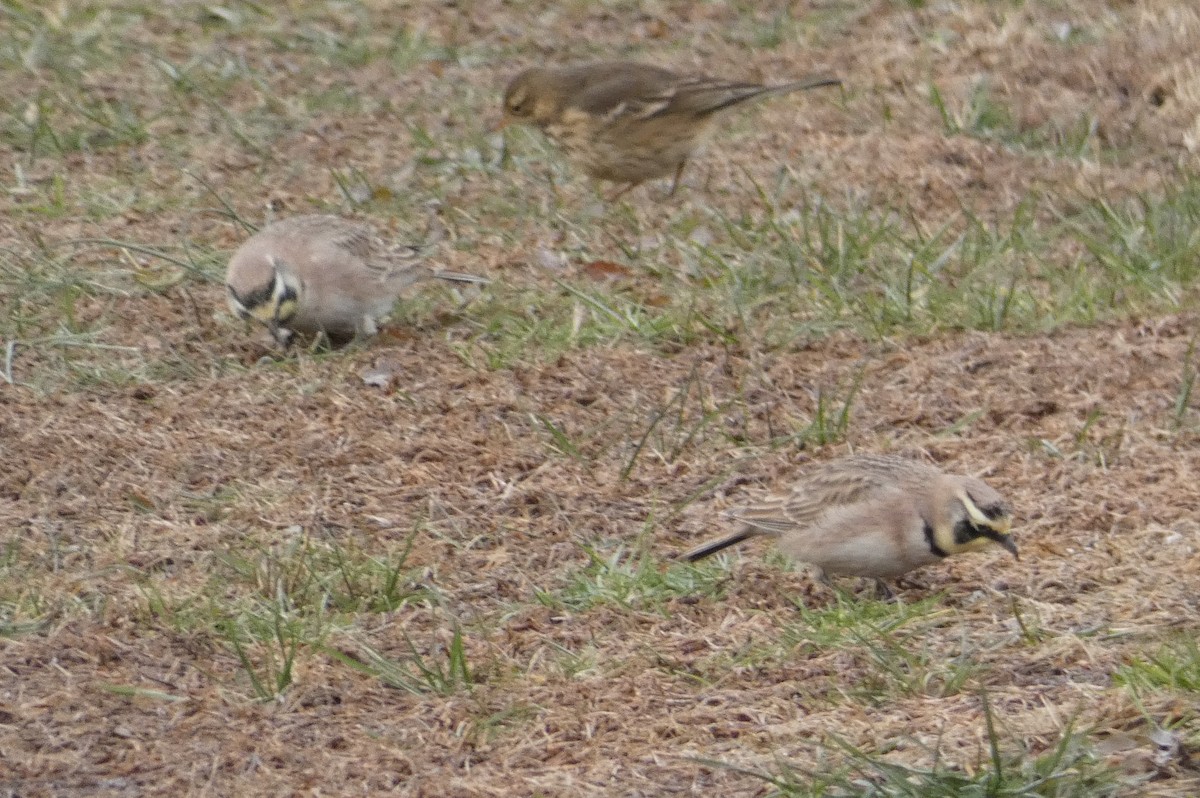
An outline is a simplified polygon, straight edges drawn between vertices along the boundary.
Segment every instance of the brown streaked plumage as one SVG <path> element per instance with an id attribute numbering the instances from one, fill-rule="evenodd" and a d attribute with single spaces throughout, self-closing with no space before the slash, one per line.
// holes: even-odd
<path id="1" fill-rule="evenodd" d="M 790 491 L 729 514 L 744 525 L 741 530 L 701 545 L 681 556 L 690 562 L 703 558 L 753 536 L 775 537 L 780 551 L 794 560 L 814 565 L 823 573 L 859 576 L 880 580 L 893 578 L 951 555 L 999 544 L 1017 557 L 1017 548 L 1010 535 L 1011 509 L 998 492 L 976 477 L 946 473 L 928 465 L 899 457 L 861 454 L 833 461 L 803 477 Z"/>
<path id="2" fill-rule="evenodd" d="M 570 160 L 594 178 L 625 185 L 611 200 L 647 180 L 674 175 L 670 194 L 674 194 L 687 161 L 702 142 L 717 112 L 759 97 L 841 84 L 835 77 L 819 75 L 775 86 L 683 75 L 659 67 L 627 61 L 612 61 L 580 64 L 557 68 L 535 67 L 521 72 L 508 84 L 503 101 L 504 123 L 518 122 L 538 127 L 563 148 Z"/>
<path id="3" fill-rule="evenodd" d="M 271 223 L 246 240 L 232 256 L 227 268 L 226 283 L 228 305 L 235 315 L 265 323 L 280 344 L 287 347 L 293 333 L 322 334 L 342 340 L 357 335 L 373 335 L 404 289 L 422 279 L 437 278 L 455 281 L 486 283 L 486 278 L 457 273 L 433 271 L 421 264 L 419 248 L 384 242 L 368 224 L 330 215 L 300 215 Z"/>

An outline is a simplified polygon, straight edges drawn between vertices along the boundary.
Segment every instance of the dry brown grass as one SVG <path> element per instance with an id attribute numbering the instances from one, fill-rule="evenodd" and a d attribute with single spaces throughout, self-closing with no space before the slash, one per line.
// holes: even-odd
<path id="1" fill-rule="evenodd" d="M 1200 15 L 1178 3 L 1146 3 L 792 3 L 777 33 L 771 11 L 723 3 L 583 4 L 292 4 L 276 18 L 230 4 L 231 23 L 198 4 L 0 9 L 14 21 L 0 74 L 19 91 L 3 136 L 0 242 L 13 384 L 0 387 L 0 785 L 14 795 L 177 794 L 642 795 L 771 793 L 763 780 L 697 758 L 776 773 L 787 763 L 828 774 L 846 759 L 834 738 L 888 761 L 975 771 L 990 766 L 981 694 L 988 696 L 1005 750 L 1049 751 L 1072 722 L 1093 741 L 1126 733 L 1136 744 L 1102 748 L 1131 795 L 1195 796 L 1200 775 L 1178 759 L 1153 765 L 1147 730 L 1167 724 L 1194 747 L 1199 731 L 1194 689 L 1130 690 L 1113 678 L 1177 638 L 1198 634 L 1200 419 L 1185 389 L 1194 370 L 1195 288 L 1185 283 L 1177 304 L 1116 299 L 1102 323 L 1057 325 L 1055 312 L 1013 332 L 962 331 L 937 324 L 873 338 L 839 318 L 797 320 L 812 331 L 769 347 L 751 326 L 602 336 L 599 342 L 510 341 L 506 319 L 591 313 L 558 280 L 654 308 L 706 290 L 683 246 L 654 249 L 665 238 L 733 248 L 773 202 L 780 213 L 814 204 L 895 212 L 923 231 L 1010 219 L 1034 196 L 1032 221 L 1048 225 L 1093 201 L 1158 197 L 1194 170 L 1200 127 Z M 919 573 L 894 607 L 827 591 L 754 551 L 697 571 L 667 561 L 721 523 L 720 512 L 846 450 L 910 452 L 955 470 L 981 472 L 1016 505 L 1023 558 L 967 557 Z M 610 209 L 531 136 L 512 137 L 505 166 L 481 124 L 510 73 L 538 59 L 618 53 L 719 73 L 776 79 L 827 68 L 846 79 L 846 93 L 769 102 L 727 123 L 672 205 L 645 187 Z M 495 295 L 450 311 L 444 294 L 416 299 L 404 327 L 361 347 L 258 364 L 263 348 L 226 314 L 217 276 L 242 235 L 204 185 L 254 223 L 268 200 L 286 212 L 351 209 L 405 235 L 419 229 L 424 199 L 440 198 L 449 235 L 440 262 L 498 279 Z M 401 690 L 347 663 L 379 656 L 448 669 L 460 639 L 470 680 Z M 274 622 L 298 645 L 289 685 L 259 702 L 251 679 L 282 663 Z M 1050 237 L 1032 257 L 1068 272 L 1090 256 L 1077 239 Z M 165 251 L 178 263 L 110 246 L 67 246 L 77 239 L 115 239 Z M 820 441 L 813 424 L 848 400 L 850 425 Z M 101 108 L 142 120 L 126 139 L 94 121 Z M 962 133 L 948 133 L 928 87 L 933 84 Z M 364 384 L 361 374 L 377 366 L 393 378 L 386 390 Z M 77 128 L 94 138 L 66 146 Z"/>

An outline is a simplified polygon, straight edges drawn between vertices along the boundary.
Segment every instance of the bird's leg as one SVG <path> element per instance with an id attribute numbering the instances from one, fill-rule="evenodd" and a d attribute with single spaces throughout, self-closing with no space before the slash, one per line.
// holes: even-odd
<path id="1" fill-rule="evenodd" d="M 910 577 L 898 577 L 895 581 L 896 586 L 901 589 L 927 589 L 927 585 L 915 580 Z"/>
<path id="2" fill-rule="evenodd" d="M 831 595 L 835 601 L 839 600 L 840 592 L 823 569 L 811 564 L 806 564 L 804 570 L 811 578 L 812 583 L 805 593 L 821 601 L 827 601 Z M 802 603 L 798 599 L 794 601 L 798 608 L 802 607 Z"/>
<path id="3" fill-rule="evenodd" d="M 878 600 L 883 601 L 892 602 L 896 600 L 895 593 L 880 579 L 875 579 L 876 596 Z"/>
<path id="4" fill-rule="evenodd" d="M 326 352 L 331 351 L 334 347 L 333 341 L 326 331 L 323 329 L 317 332 L 309 349 L 309 353 Z"/>
<path id="5" fill-rule="evenodd" d="M 641 184 L 639 180 L 638 182 L 629 182 L 618 190 L 604 198 L 608 202 L 614 202 L 621 197 Z"/>
<path id="6" fill-rule="evenodd" d="M 681 179 L 682 174 L 687 164 L 687 160 L 685 159 L 680 161 L 676 168 L 671 186 L 666 196 L 669 198 L 675 195 Z"/>
<path id="7" fill-rule="evenodd" d="M 823 569 L 819 568 L 814 565 L 809 567 L 813 578 L 823 586 L 831 590 L 836 589 L 832 581 Z"/>

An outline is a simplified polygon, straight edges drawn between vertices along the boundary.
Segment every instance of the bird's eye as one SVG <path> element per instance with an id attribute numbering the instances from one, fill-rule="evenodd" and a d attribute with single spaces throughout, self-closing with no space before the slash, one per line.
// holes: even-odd
<path id="1" fill-rule="evenodd" d="M 505 99 L 505 105 L 506 111 L 509 115 L 519 117 L 527 116 L 531 114 L 531 97 L 529 91 L 523 87 L 517 87 L 509 92 Z"/>

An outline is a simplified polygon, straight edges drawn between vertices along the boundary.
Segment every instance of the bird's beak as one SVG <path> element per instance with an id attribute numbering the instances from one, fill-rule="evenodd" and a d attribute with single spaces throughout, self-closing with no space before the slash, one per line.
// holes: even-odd
<path id="1" fill-rule="evenodd" d="M 1015 559 L 1019 560 L 1019 554 L 1017 545 L 1009 533 L 1009 529 L 1011 525 L 1011 519 L 1004 519 L 1000 527 L 989 526 L 981 529 L 982 536 L 1000 545 L 1013 555 Z"/>

